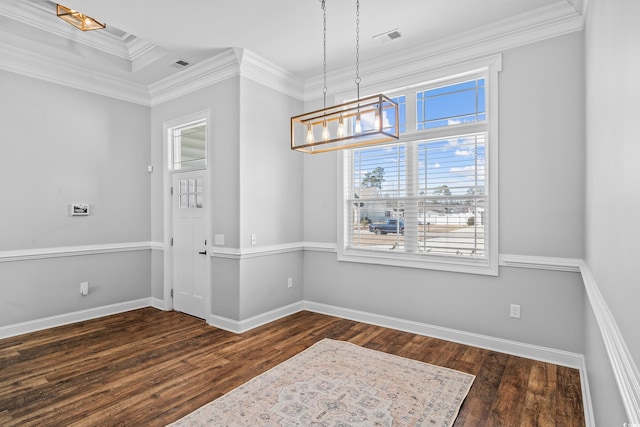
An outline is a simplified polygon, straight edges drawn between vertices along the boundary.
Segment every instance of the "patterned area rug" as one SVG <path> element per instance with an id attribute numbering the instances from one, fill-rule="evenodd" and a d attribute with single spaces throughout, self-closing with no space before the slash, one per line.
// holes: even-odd
<path id="1" fill-rule="evenodd" d="M 475 377 L 469 374 L 361 347 L 347 342 L 324 339 L 286 361 L 175 422 L 170 426 L 318 426 L 412 426 L 451 427 Z"/>

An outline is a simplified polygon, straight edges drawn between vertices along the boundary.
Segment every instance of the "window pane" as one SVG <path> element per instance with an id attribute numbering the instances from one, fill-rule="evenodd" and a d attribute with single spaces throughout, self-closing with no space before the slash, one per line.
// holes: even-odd
<path id="1" fill-rule="evenodd" d="M 179 208 L 183 209 L 198 208 L 203 208 L 203 178 L 198 177 L 193 179 L 181 179 L 179 182 Z"/>
<path id="2" fill-rule="evenodd" d="M 206 166 L 206 125 L 201 123 L 187 127 L 177 128 L 172 131 L 172 154 L 173 152 L 172 167 L 175 170 L 181 170 L 202 168 Z"/>
<path id="3" fill-rule="evenodd" d="M 401 145 L 381 147 L 366 149 L 354 150 L 354 174 L 353 178 L 354 186 L 354 191 L 357 197 L 368 198 L 380 198 L 397 197 L 405 194 L 405 180 L 404 157 L 405 146 Z"/>
<path id="4" fill-rule="evenodd" d="M 443 140 L 432 141 L 419 144 L 418 151 L 420 170 L 420 177 L 419 194 L 427 196 L 453 196 L 466 195 L 472 190 L 475 194 L 484 193 L 485 181 L 485 136 L 481 134 Z"/>
<path id="5" fill-rule="evenodd" d="M 399 133 L 406 133 L 406 96 L 401 96 L 390 98 L 398 104 Z M 395 116 L 393 115 L 387 110 L 385 112 L 385 116 L 384 129 L 391 130 L 395 128 Z"/>
<path id="6" fill-rule="evenodd" d="M 485 79 L 479 79 L 470 81 L 428 90 L 417 93 L 417 129 L 422 130 L 430 128 L 453 125 L 463 123 L 481 121 L 486 119 L 485 110 Z"/>
<path id="7" fill-rule="evenodd" d="M 481 257 L 486 253 L 484 236 L 486 184 L 485 167 L 486 135 L 482 133 L 448 139 L 354 150 L 352 155 L 353 165 L 351 181 L 352 198 L 347 199 L 347 243 L 349 247 L 400 254 Z"/>

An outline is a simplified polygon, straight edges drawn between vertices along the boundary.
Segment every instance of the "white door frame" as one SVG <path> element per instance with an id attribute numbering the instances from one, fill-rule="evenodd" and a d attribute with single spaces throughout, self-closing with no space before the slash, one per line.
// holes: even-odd
<path id="1" fill-rule="evenodd" d="M 206 169 L 202 169 L 207 189 L 205 195 L 209 208 L 209 214 L 205 224 L 205 230 L 207 238 L 207 254 L 211 253 L 211 208 L 212 204 L 211 195 L 211 151 L 210 147 L 211 141 L 211 129 L 210 110 L 204 110 L 163 123 L 163 164 L 163 210 L 164 214 L 163 227 L 163 242 L 164 246 L 163 267 L 163 290 L 164 310 L 173 310 L 174 308 L 171 292 L 173 288 L 173 248 L 171 244 L 173 233 L 173 216 L 171 188 L 174 173 L 171 169 L 172 151 L 172 139 L 169 131 L 173 128 L 204 119 L 206 123 L 206 155 L 207 165 Z M 206 319 L 208 323 L 211 312 L 211 262 L 208 261 L 205 273 L 208 286 L 206 287 L 205 298 Z"/>

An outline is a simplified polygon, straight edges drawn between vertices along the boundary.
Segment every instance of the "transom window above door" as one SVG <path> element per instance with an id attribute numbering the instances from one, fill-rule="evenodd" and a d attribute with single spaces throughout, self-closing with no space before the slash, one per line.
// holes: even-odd
<path id="1" fill-rule="evenodd" d="M 197 121 L 170 129 L 171 147 L 171 157 L 170 168 L 173 170 L 186 170 L 201 169 L 207 167 L 207 143 L 206 120 L 199 120 Z"/>

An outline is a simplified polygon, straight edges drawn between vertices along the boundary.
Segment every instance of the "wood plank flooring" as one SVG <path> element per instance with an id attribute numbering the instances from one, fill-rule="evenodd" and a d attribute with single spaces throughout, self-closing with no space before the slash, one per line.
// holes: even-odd
<path id="1" fill-rule="evenodd" d="M 344 340 L 366 347 L 474 374 L 476 379 L 455 423 L 455 427 L 507 426 L 585 426 L 579 375 L 577 370 L 450 342 L 324 315 L 303 311 L 239 335 L 217 329 L 200 320 L 180 313 L 146 308 L 129 312 L 0 340 L 0 426 L 165 426 L 285 360 L 323 338 Z"/>

